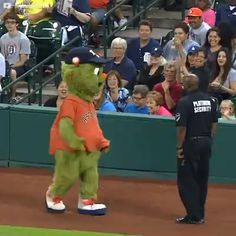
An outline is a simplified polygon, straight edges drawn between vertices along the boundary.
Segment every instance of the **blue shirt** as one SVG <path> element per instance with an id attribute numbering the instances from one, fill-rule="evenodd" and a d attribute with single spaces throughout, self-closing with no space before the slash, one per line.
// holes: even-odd
<path id="1" fill-rule="evenodd" d="M 105 99 L 103 103 L 102 102 L 101 106 L 99 110 L 101 111 L 116 112 L 116 108 L 115 108 L 114 104 L 106 99 Z"/>
<path id="2" fill-rule="evenodd" d="M 149 53 L 154 49 L 152 48 L 160 47 L 160 45 L 158 41 L 152 38 L 151 38 L 149 42 L 146 46 L 141 48 L 140 45 L 140 38 L 135 38 L 128 41 L 127 50 L 126 54 L 129 59 L 131 59 L 136 67 L 137 70 L 139 70 L 143 69 L 143 65 L 145 64 L 144 60 L 144 56 L 145 52 L 149 52 Z"/>
<path id="3" fill-rule="evenodd" d="M 227 4 L 220 4 L 218 8 L 217 7 L 216 16 L 216 21 L 215 25 L 218 26 L 219 26 L 220 23 L 225 22 L 230 23 L 230 25 L 236 29 L 236 5 L 234 9 L 230 10 L 230 6 Z"/>
<path id="4" fill-rule="evenodd" d="M 147 105 L 141 106 L 137 106 L 137 105 L 133 103 L 129 103 L 129 105 L 128 103 L 124 111 L 124 112 L 131 113 L 147 114 L 151 114 L 150 113 L 149 109 Z"/>
<path id="5" fill-rule="evenodd" d="M 137 76 L 136 68 L 134 64 L 129 58 L 125 56 L 119 64 L 115 63 L 114 59 L 108 62 L 104 67 L 104 72 L 106 73 L 110 71 L 110 70 L 114 70 L 118 71 L 122 78 L 123 79 L 128 81 L 131 82 L 136 80 L 136 74 Z"/>
<path id="6" fill-rule="evenodd" d="M 78 26 L 78 24 L 84 24 L 81 22 L 76 18 L 72 15 L 66 16 L 63 15 L 58 12 L 57 11 L 57 7 L 58 6 L 54 7 L 52 14 L 53 14 L 53 18 L 61 23 L 62 26 L 70 25 L 71 26 Z M 90 8 L 87 0 L 73 0 L 72 7 L 76 10 L 80 12 L 90 14 Z M 60 0 L 58 0 L 57 3 L 58 5 Z"/>

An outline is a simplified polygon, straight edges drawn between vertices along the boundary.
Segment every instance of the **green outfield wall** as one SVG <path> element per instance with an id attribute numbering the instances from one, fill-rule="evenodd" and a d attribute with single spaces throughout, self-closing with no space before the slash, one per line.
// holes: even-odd
<path id="1" fill-rule="evenodd" d="M 111 140 L 111 148 L 108 154 L 103 155 L 99 165 L 102 174 L 118 176 L 116 175 L 164 179 L 175 179 L 176 171 L 176 164 L 175 149 L 176 145 L 175 132 L 175 123 L 173 118 L 164 118 L 142 115 L 136 115 L 116 113 L 99 113 L 98 115 L 100 124 L 104 131 L 105 136 Z M 12 106 L 1 104 L 0 109 L 0 166 L 26 166 L 49 167 L 53 167 L 53 157 L 48 154 L 49 133 L 51 125 L 56 115 L 56 109 L 36 106 Z M 235 149 L 236 123 L 230 122 L 219 122 L 217 134 L 214 140 L 213 151 L 211 162 L 211 181 L 220 182 L 236 183 L 236 160 Z"/>

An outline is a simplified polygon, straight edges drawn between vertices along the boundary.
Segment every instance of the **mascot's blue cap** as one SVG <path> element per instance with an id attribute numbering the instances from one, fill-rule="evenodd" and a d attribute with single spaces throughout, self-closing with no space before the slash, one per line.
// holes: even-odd
<path id="1" fill-rule="evenodd" d="M 68 53 L 65 58 L 65 63 L 68 64 L 74 64 L 73 61 L 74 58 L 79 58 L 79 64 L 91 63 L 100 64 L 104 64 L 110 60 L 108 60 L 103 58 L 98 55 L 90 49 L 86 47 L 76 47 L 72 49 L 68 52 Z"/>

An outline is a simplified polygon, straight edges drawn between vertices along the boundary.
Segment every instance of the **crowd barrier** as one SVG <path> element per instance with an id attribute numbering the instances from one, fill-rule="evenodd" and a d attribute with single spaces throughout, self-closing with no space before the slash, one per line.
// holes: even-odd
<path id="1" fill-rule="evenodd" d="M 176 141 L 176 134 L 174 118 L 156 117 L 152 116 L 117 113 L 99 113 L 98 115 L 100 124 L 104 131 L 105 136 L 111 140 L 111 148 L 109 153 L 103 155 L 99 164 L 101 174 L 105 175 L 122 176 L 130 176 L 142 178 L 154 178 L 168 180 L 166 179 L 174 180 L 176 177 L 176 157 L 175 153 Z M 48 153 L 49 134 L 50 128 L 56 114 L 56 109 L 36 106 L 13 106 L 0 104 L 0 166 L 13 167 L 17 166 L 52 167 L 54 159 Z M 236 183 L 236 173 L 235 169 L 236 163 L 234 144 L 235 146 L 236 123 L 220 121 L 218 127 L 217 134 L 214 140 L 211 162 L 210 180 L 216 182 Z"/>

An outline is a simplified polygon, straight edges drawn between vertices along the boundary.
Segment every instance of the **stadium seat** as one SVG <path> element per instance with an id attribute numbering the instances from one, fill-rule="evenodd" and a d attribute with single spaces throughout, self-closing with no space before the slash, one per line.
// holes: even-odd
<path id="1" fill-rule="evenodd" d="M 61 47 L 62 32 L 62 28 L 59 22 L 55 21 L 42 21 L 37 24 L 32 26 L 29 31 L 27 37 L 33 41 L 38 49 L 37 62 L 38 63 L 40 62 L 49 56 Z M 51 65 L 54 62 L 50 62 Z"/>

